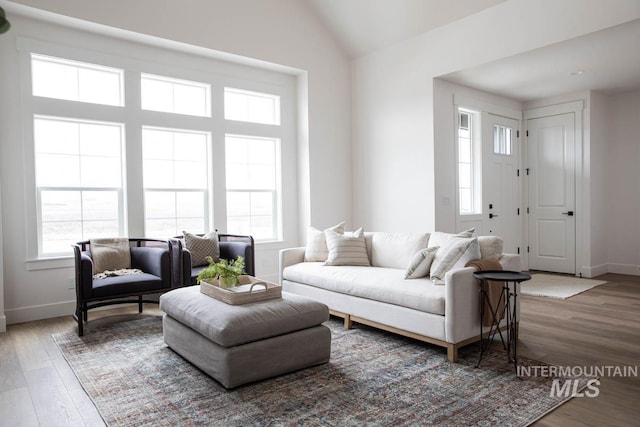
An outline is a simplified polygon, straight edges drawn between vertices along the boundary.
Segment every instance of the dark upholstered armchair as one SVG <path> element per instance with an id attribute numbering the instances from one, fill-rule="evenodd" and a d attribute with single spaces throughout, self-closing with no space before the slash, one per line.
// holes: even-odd
<path id="1" fill-rule="evenodd" d="M 244 235 L 222 234 L 218 233 L 219 246 L 221 259 L 233 260 L 239 256 L 243 256 L 245 261 L 245 274 L 255 276 L 255 246 L 253 237 L 249 235 Z M 195 285 L 197 276 L 207 266 L 200 266 L 192 267 L 191 254 L 189 250 L 185 247 L 183 237 L 179 236 L 173 239 L 174 247 L 174 277 L 180 281 L 176 286 L 186 286 Z M 179 269 L 179 273 L 175 272 Z"/>
<path id="2" fill-rule="evenodd" d="M 139 269 L 143 273 L 126 275 L 117 275 L 101 278 L 94 278 L 94 262 L 92 258 L 90 241 L 83 241 L 73 245 L 75 261 L 76 307 L 74 318 L 78 323 L 78 335 L 83 336 L 83 325 L 87 320 L 89 309 L 113 304 L 132 303 L 138 303 L 138 310 L 141 314 L 143 302 L 158 302 L 142 299 L 143 295 L 162 293 L 171 290 L 174 284 L 173 273 L 173 243 L 169 241 L 152 239 L 129 238 L 130 269 Z"/>

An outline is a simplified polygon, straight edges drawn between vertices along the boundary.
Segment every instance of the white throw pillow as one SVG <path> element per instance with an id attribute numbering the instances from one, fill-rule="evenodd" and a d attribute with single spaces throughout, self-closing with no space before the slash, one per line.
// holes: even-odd
<path id="1" fill-rule="evenodd" d="M 403 269 L 410 263 L 414 255 L 422 249 L 426 248 L 429 237 L 429 233 L 391 233 L 377 232 L 372 235 L 371 256 L 371 265 L 377 267 Z"/>
<path id="2" fill-rule="evenodd" d="M 339 234 L 332 230 L 325 230 L 326 241 L 329 251 L 328 257 L 324 265 L 331 266 L 343 265 L 360 266 L 370 266 L 370 262 L 367 254 L 364 233 L 362 227 L 349 235 Z"/>
<path id="3" fill-rule="evenodd" d="M 461 237 L 468 238 L 472 237 L 474 232 L 475 232 L 475 228 L 471 228 L 456 234 L 443 232 L 435 232 L 431 233 L 428 243 L 428 247 L 441 247 L 450 239 L 454 237 Z"/>
<path id="4" fill-rule="evenodd" d="M 324 232 L 310 225 L 307 230 L 307 240 L 304 260 L 307 262 L 322 262 L 326 261 L 329 253 Z M 344 234 L 344 222 L 336 225 L 325 230 L 332 230 L 339 234 Z"/>
<path id="5" fill-rule="evenodd" d="M 480 252 L 477 237 L 472 238 L 452 237 L 441 247 L 437 251 L 431 267 L 431 279 L 434 284 L 444 284 L 444 278 L 446 273 L 455 267 L 463 267 L 467 262 L 480 257 Z"/>
<path id="6" fill-rule="evenodd" d="M 430 269 L 436 253 L 439 248 L 437 247 L 432 247 L 423 249 L 416 253 L 412 259 L 408 267 L 405 275 L 405 279 L 413 279 L 425 277 L 429 275 Z"/>
<path id="7" fill-rule="evenodd" d="M 478 240 L 480 248 L 481 258 L 488 258 L 501 259 L 503 252 L 503 238 L 496 236 L 478 236 Z"/>

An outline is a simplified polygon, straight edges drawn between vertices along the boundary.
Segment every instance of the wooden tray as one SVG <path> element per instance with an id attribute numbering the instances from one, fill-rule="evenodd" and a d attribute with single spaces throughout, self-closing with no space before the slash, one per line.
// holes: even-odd
<path id="1" fill-rule="evenodd" d="M 238 276 L 239 284 L 231 288 L 224 288 L 220 287 L 217 280 L 212 280 L 209 282 L 202 280 L 200 282 L 200 289 L 201 293 L 214 298 L 231 305 L 239 305 L 272 299 L 281 298 L 282 294 L 280 285 L 262 280 L 248 275 Z"/>

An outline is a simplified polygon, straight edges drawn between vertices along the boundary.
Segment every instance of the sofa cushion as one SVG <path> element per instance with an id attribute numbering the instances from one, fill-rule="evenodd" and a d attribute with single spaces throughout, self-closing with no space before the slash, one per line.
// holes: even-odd
<path id="1" fill-rule="evenodd" d="M 424 278 L 409 280 L 403 279 L 407 270 L 375 267 L 345 266 L 339 266 L 328 268 L 321 263 L 300 263 L 286 267 L 283 271 L 283 280 L 301 283 L 331 291 L 405 307 L 438 315 L 444 315 L 445 303 L 445 286 L 435 286 L 430 279 Z"/>
<path id="2" fill-rule="evenodd" d="M 475 228 L 471 228 L 456 234 L 452 233 L 440 232 L 435 232 L 431 233 L 428 243 L 428 247 L 441 247 L 450 239 L 454 237 L 459 237 L 468 238 L 472 237 L 474 232 L 475 232 Z"/>
<path id="3" fill-rule="evenodd" d="M 449 270 L 465 266 L 467 262 L 480 258 L 480 251 L 477 237 L 470 238 L 454 237 L 446 241 L 437 251 L 431 267 L 431 280 L 436 284 L 444 284 L 444 276 Z"/>
<path id="4" fill-rule="evenodd" d="M 433 247 L 420 250 L 419 252 L 415 254 L 410 263 L 405 274 L 405 279 L 414 279 L 428 276 L 430 272 L 430 268 L 435 257 L 438 247 Z"/>
<path id="5" fill-rule="evenodd" d="M 429 233 L 397 233 L 375 232 L 372 237 L 371 258 L 371 265 L 375 267 L 406 269 L 409 264 L 416 253 L 427 247 L 429 237 Z"/>
<path id="6" fill-rule="evenodd" d="M 307 230 L 307 239 L 305 251 L 305 261 L 309 262 L 322 261 L 326 261 L 329 253 L 324 232 L 310 225 Z M 344 234 L 344 222 L 343 222 L 325 230 L 332 230 L 339 234 Z"/>
<path id="7" fill-rule="evenodd" d="M 370 262 L 367 253 L 365 239 L 363 230 L 361 228 L 352 233 L 342 235 L 330 230 L 325 230 L 325 236 L 327 240 L 327 244 L 329 251 L 328 257 L 324 265 L 329 266 L 347 265 L 362 266 L 369 266 Z"/>

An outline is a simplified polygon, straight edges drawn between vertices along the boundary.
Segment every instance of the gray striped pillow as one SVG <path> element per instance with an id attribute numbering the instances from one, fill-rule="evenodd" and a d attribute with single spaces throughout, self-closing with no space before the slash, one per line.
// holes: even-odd
<path id="1" fill-rule="evenodd" d="M 347 234 L 343 235 L 331 230 L 324 231 L 329 252 L 327 260 L 323 265 L 334 266 L 341 265 L 364 266 L 370 266 L 370 261 L 368 257 L 363 229 L 361 228 L 351 234 Z"/>

